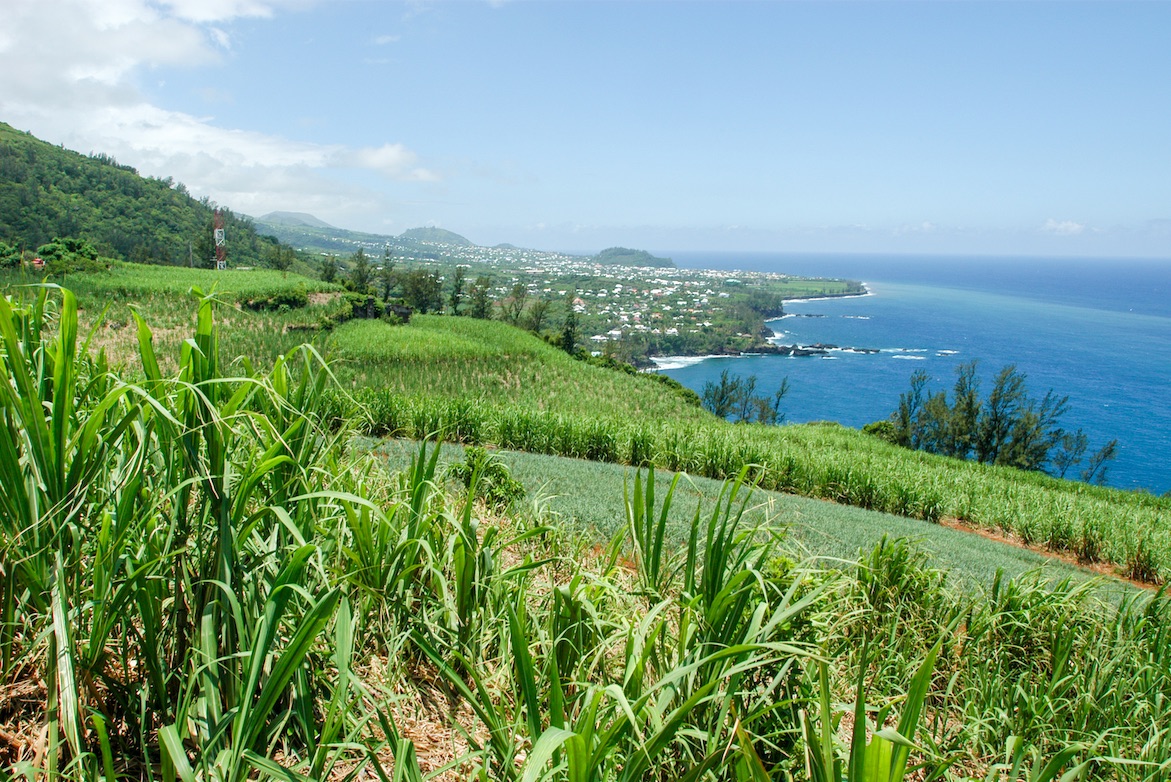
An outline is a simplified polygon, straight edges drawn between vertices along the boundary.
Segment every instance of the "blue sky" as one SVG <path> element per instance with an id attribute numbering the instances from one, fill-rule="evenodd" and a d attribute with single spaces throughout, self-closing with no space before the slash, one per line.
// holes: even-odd
<path id="1" fill-rule="evenodd" d="M 309 212 L 338 226 L 386 234 L 430 224 L 454 230 L 481 244 L 510 243 L 547 249 L 590 251 L 617 244 L 660 250 L 720 250 L 1171 256 L 1171 2 L 1008 2 L 428 2 L 273 0 L 6 0 L 0 11 L 0 120 L 76 150 L 108 152 L 146 174 L 175 177 L 196 193 L 255 216 L 274 210 Z"/>

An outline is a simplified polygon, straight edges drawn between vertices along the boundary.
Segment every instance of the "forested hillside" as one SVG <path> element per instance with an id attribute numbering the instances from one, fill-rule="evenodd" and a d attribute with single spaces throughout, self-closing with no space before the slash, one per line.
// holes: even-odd
<path id="1" fill-rule="evenodd" d="M 139 262 L 185 265 L 208 265 L 214 254 L 212 231 L 214 203 L 193 198 L 182 183 L 143 177 L 136 170 L 102 154 L 83 155 L 42 141 L 0 122 L 0 242 L 31 252 L 61 236 L 88 240 L 102 256 Z M 263 265 L 275 248 L 275 239 L 259 236 L 250 220 L 221 207 L 228 241 L 228 264 L 235 266 Z"/>

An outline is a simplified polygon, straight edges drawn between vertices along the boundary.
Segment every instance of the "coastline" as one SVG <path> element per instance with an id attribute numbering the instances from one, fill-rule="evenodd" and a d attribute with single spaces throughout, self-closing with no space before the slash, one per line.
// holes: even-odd
<path id="1" fill-rule="evenodd" d="M 866 291 L 863 293 L 847 293 L 835 295 L 829 295 L 817 297 L 787 299 L 783 300 L 783 304 L 813 302 L 819 301 L 838 300 L 848 298 L 861 298 L 875 295 L 867 282 L 861 280 L 861 284 Z M 776 320 L 776 318 L 770 320 Z"/>
<path id="2" fill-rule="evenodd" d="M 654 372 L 678 369 L 698 364 L 709 359 L 726 358 L 740 358 L 742 354 L 725 353 L 723 354 L 707 354 L 691 356 L 687 355 L 659 356 L 651 356 L 647 358 L 655 365 L 642 370 L 646 372 Z"/>
<path id="3" fill-rule="evenodd" d="M 758 345 L 754 346 L 745 351 L 717 353 L 710 353 L 699 355 L 686 355 L 648 356 L 647 359 L 654 365 L 643 368 L 643 372 L 656 372 L 673 370 L 695 365 L 710 359 L 725 358 L 739 358 L 749 354 L 761 355 L 761 350 L 765 353 L 787 355 L 791 354 L 777 350 L 779 344 L 774 341 L 779 336 L 775 336 Z M 785 299 L 783 304 L 836 300 L 851 298 L 861 298 L 875 295 L 866 282 L 862 281 L 864 293 L 853 293 L 794 299 Z M 777 317 L 765 319 L 765 325 L 793 316 L 787 313 Z M 859 352 L 873 352 L 868 350 L 857 350 L 852 348 L 847 350 Z M 815 348 L 812 354 L 819 354 L 825 352 Z M 803 351 L 803 346 L 794 346 Z"/>

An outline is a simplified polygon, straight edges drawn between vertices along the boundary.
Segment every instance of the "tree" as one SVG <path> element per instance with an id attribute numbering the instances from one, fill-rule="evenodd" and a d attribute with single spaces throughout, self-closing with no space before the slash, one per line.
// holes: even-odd
<path id="1" fill-rule="evenodd" d="M 1010 440 L 1026 396 L 1024 375 L 1017 373 L 1015 365 L 1004 366 L 998 374 L 991 392 L 979 418 L 974 445 L 976 460 L 982 463 L 999 463 L 1002 453 L 1007 453 Z"/>
<path id="2" fill-rule="evenodd" d="M 406 304 L 421 313 L 425 313 L 439 310 L 442 306 L 442 286 L 438 273 L 424 269 L 415 269 L 402 276 L 403 297 Z"/>
<path id="3" fill-rule="evenodd" d="M 452 279 L 452 288 L 449 299 L 449 305 L 453 315 L 460 315 L 459 311 L 464 295 L 464 289 L 466 282 L 467 267 L 462 265 L 457 265 L 454 271 Z"/>
<path id="4" fill-rule="evenodd" d="M 578 333 L 577 314 L 573 300 L 577 298 L 575 290 L 570 290 L 566 296 L 566 310 L 558 343 L 562 350 L 572 355 L 577 349 Z"/>
<path id="5" fill-rule="evenodd" d="M 896 429 L 897 443 L 902 446 L 917 449 L 919 445 L 917 434 L 920 412 L 923 406 L 923 395 L 924 389 L 930 378 L 924 370 L 916 370 L 912 375 L 910 381 L 910 391 L 900 395 L 898 408 L 892 416 Z"/>
<path id="6" fill-rule="evenodd" d="M 1064 434 L 1060 444 L 1060 449 L 1052 460 L 1053 467 L 1056 472 L 1057 477 L 1064 478 L 1068 470 L 1081 461 L 1088 447 L 1088 436 L 1079 428 L 1076 432 Z"/>
<path id="7" fill-rule="evenodd" d="M 355 292 L 361 294 L 368 294 L 372 279 L 372 271 L 368 258 L 361 247 L 351 256 L 351 265 L 349 276 L 348 287 Z"/>
<path id="8" fill-rule="evenodd" d="M 1118 445 L 1118 439 L 1112 439 L 1090 457 L 1087 468 L 1081 474 L 1081 480 L 1088 483 L 1106 484 L 1108 465 L 1116 457 Z"/>
<path id="9" fill-rule="evenodd" d="M 533 301 L 528 310 L 527 316 L 525 319 L 526 328 L 531 331 L 539 334 L 543 328 L 548 318 L 551 307 L 551 300 L 544 298 L 540 298 Z"/>
<path id="10" fill-rule="evenodd" d="M 479 276 L 469 290 L 470 306 L 469 314 L 474 318 L 487 319 L 491 317 L 492 302 L 490 295 L 492 280 L 490 276 Z"/>
<path id="11" fill-rule="evenodd" d="M 389 246 L 384 246 L 381 265 L 376 275 L 379 297 L 385 301 L 390 301 L 393 290 L 397 284 L 397 278 L 395 274 L 395 264 L 393 260 L 393 256 Z"/>
<path id="12" fill-rule="evenodd" d="M 296 254 L 292 247 L 276 243 L 270 245 L 266 253 L 266 261 L 269 266 L 274 269 L 286 273 L 290 269 L 296 256 Z"/>
<path id="13" fill-rule="evenodd" d="M 916 420 L 913 441 L 917 443 L 917 448 L 933 453 L 943 454 L 947 453 L 953 439 L 953 415 L 948 403 L 946 392 L 941 391 L 928 396 L 923 403 Z"/>
<path id="14" fill-rule="evenodd" d="M 755 375 L 750 375 L 749 377 L 742 379 L 737 402 L 737 418 L 740 420 L 751 420 L 752 412 L 754 408 L 754 397 L 757 383 L 757 379 Z"/>
<path id="15" fill-rule="evenodd" d="M 8 268 L 20 266 L 21 261 L 21 254 L 20 249 L 0 241 L 0 268 Z"/>
<path id="16" fill-rule="evenodd" d="M 193 252 L 198 266 L 209 268 L 216 268 L 216 256 L 214 236 L 214 219 L 210 214 L 202 227 L 197 231 L 192 243 Z"/>
<path id="17" fill-rule="evenodd" d="M 782 381 L 781 385 L 771 397 L 754 397 L 753 401 L 755 418 L 757 422 L 770 425 L 777 425 L 784 421 L 784 413 L 780 413 L 780 404 L 789 391 L 789 382 L 786 376 Z"/>
<path id="18" fill-rule="evenodd" d="M 328 255 L 321 259 L 319 268 L 320 278 L 327 283 L 332 283 L 336 281 L 338 266 L 336 256 Z"/>
<path id="19" fill-rule="evenodd" d="M 710 381 L 705 384 L 701 392 L 701 398 L 703 406 L 718 417 L 725 419 L 733 413 L 741 396 L 741 382 L 739 377 L 733 377 L 728 369 L 724 369 L 720 375 L 718 381 Z"/>
<path id="20" fill-rule="evenodd" d="M 1026 376 L 1013 365 L 1007 365 L 999 372 L 987 399 L 981 401 L 975 361 L 958 366 L 954 402 L 949 402 L 946 392 L 927 393 L 928 374 L 920 370 L 912 374 L 910 391 L 900 396 L 899 408 L 890 416 L 891 434 L 874 431 L 905 447 L 960 458 L 973 458 L 981 463 L 1003 465 L 1031 471 L 1044 471 L 1051 461 L 1054 473 L 1061 477 L 1082 460 L 1089 440 L 1080 430 L 1070 435 L 1061 426 L 1061 420 L 1068 408 L 1068 397 L 1059 396 L 1049 389 L 1040 400 L 1030 396 L 1026 384 Z M 1092 478 L 1100 473 L 1101 465 L 1113 458 L 1114 449 L 1108 444 L 1100 452 L 1103 463 L 1092 462 L 1086 473 Z"/>
<path id="21" fill-rule="evenodd" d="M 951 410 L 945 454 L 956 458 L 967 459 L 972 451 L 981 410 L 981 401 L 979 396 L 980 382 L 977 373 L 977 362 L 973 360 L 960 365 L 956 370 L 957 378 L 954 388 L 954 403 Z"/>
<path id="22" fill-rule="evenodd" d="M 105 267 L 98 259 L 98 252 L 88 240 L 69 237 L 55 238 L 52 242 L 39 246 L 35 254 L 44 261 L 46 271 L 54 273 L 82 271 L 95 271 Z"/>
<path id="23" fill-rule="evenodd" d="M 1049 454 L 1060 442 L 1065 432 L 1058 423 L 1068 408 L 1068 397 L 1057 397 L 1050 389 L 1039 403 L 1026 397 L 1013 427 L 1007 449 L 1000 456 L 997 463 L 1004 464 L 1027 470 L 1043 470 L 1048 460 Z"/>
<path id="24" fill-rule="evenodd" d="M 378 270 L 377 277 L 379 292 L 380 297 L 385 301 L 389 301 L 395 288 L 398 284 L 398 278 L 394 270 L 394 264 L 391 263 Z"/>
<path id="25" fill-rule="evenodd" d="M 783 379 L 780 387 L 770 396 L 762 396 L 755 393 L 758 381 L 754 374 L 746 378 L 731 375 L 729 370 L 724 369 L 717 381 L 711 381 L 705 384 L 700 396 L 704 407 L 719 417 L 745 423 L 752 422 L 767 424 L 776 424 L 783 420 L 784 416 L 780 411 L 780 404 L 789 391 L 789 383 L 787 378 Z"/>
<path id="26" fill-rule="evenodd" d="M 518 281 L 513 285 L 509 295 L 501 304 L 502 310 L 502 320 L 515 326 L 519 325 L 528 300 L 528 286 L 522 281 Z"/>

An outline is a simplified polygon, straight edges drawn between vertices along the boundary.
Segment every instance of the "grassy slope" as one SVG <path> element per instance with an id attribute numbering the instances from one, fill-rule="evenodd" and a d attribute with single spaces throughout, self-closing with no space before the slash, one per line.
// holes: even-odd
<path id="1" fill-rule="evenodd" d="M 779 486 L 789 491 L 857 506 L 931 518 L 943 515 L 967 519 L 985 528 L 1009 530 L 1029 541 L 1067 552 L 1098 548 L 1098 557 L 1131 569 L 1136 562 L 1164 580 L 1171 571 L 1171 503 L 1158 499 L 905 451 L 840 426 L 726 426 L 647 376 L 631 376 L 583 364 L 526 333 L 497 322 L 419 315 L 405 329 L 374 321 L 350 321 L 319 342 L 347 386 L 382 389 L 425 405 L 458 398 L 487 413 L 501 409 L 540 411 L 574 422 L 617 422 L 619 438 L 637 429 L 656 443 L 656 463 L 693 473 L 720 476 L 709 464 L 677 458 L 680 447 L 722 456 L 725 461 L 767 463 L 781 472 L 799 464 L 804 472 Z M 104 275 L 76 275 L 65 282 L 76 290 L 91 322 L 109 305 L 105 327 L 94 342 L 118 358 L 132 347 L 133 331 L 127 303 L 134 302 L 152 324 L 161 353 L 168 354 L 188 332 L 193 306 L 181 293 L 193 286 L 216 290 L 224 300 L 281 285 L 303 285 L 315 291 L 321 283 L 275 272 L 229 272 L 126 266 Z M 318 335 L 290 328 L 312 322 L 328 308 L 325 304 L 283 313 L 223 312 L 220 317 L 224 355 L 245 355 L 261 365 Z M 929 538 L 953 539 L 954 534 L 936 526 L 924 526 Z M 841 554 L 851 555 L 860 543 L 852 541 Z"/>
<path id="2" fill-rule="evenodd" d="M 218 271 L 206 269 L 135 264 L 115 262 L 108 271 L 46 278 L 13 270 L 0 271 L 0 288 L 48 281 L 69 288 L 77 296 L 81 326 L 87 331 L 99 323 L 90 347 L 105 350 L 113 365 L 136 366 L 135 323 L 131 309 L 141 314 L 153 330 L 156 348 L 165 364 L 177 355 L 178 344 L 189 336 L 194 323 L 197 299 L 193 290 L 214 296 L 224 304 L 217 315 L 223 352 L 226 357 L 246 356 L 263 366 L 270 366 L 272 359 L 320 336 L 312 330 L 302 330 L 332 313 L 336 303 L 324 301 L 288 311 L 255 312 L 241 308 L 238 302 L 261 297 L 278 290 L 301 286 L 309 294 L 333 292 L 341 288 L 293 273 L 286 274 L 268 269 Z"/>
<path id="3" fill-rule="evenodd" d="M 788 540 L 813 557 L 822 558 L 829 567 L 856 562 L 860 553 L 871 550 L 883 536 L 912 538 L 933 555 L 933 566 L 946 570 L 951 578 L 968 588 L 986 588 L 998 569 L 1011 578 L 1039 569 L 1055 580 L 1070 578 L 1079 582 L 1093 578 L 1090 572 L 1026 549 L 927 522 L 783 493 L 757 490 L 752 496 L 750 520 L 769 520 L 786 528 Z M 528 492 L 526 501 L 541 503 L 568 526 L 584 533 L 587 539 L 603 545 L 623 528 L 625 516 L 623 486 L 633 481 L 633 467 L 561 457 L 510 451 L 496 452 Z M 674 545 L 684 547 L 691 518 L 698 505 L 705 516 L 711 511 L 723 485 L 721 481 L 684 474 L 678 485 L 668 527 Z M 389 440 L 376 447 L 391 469 L 405 469 L 418 450 L 410 441 Z M 1130 592 L 1127 583 L 1110 579 L 1103 582 L 1103 596 Z M 444 446 L 441 462 L 450 463 L 462 459 L 462 447 L 449 444 Z M 658 470 L 657 483 L 660 500 L 675 474 L 665 470 Z"/>
<path id="4" fill-rule="evenodd" d="M 636 439 L 657 465 L 718 478 L 732 475 L 745 463 L 766 465 L 765 487 L 933 521 L 951 516 L 991 530 L 1005 530 L 1030 543 L 1116 565 L 1132 577 L 1165 581 L 1171 574 L 1171 500 L 908 451 L 836 424 L 768 427 L 725 424 L 658 387 L 653 379 L 607 372 L 575 362 L 539 340 L 503 324 L 432 316 L 420 319 L 404 330 L 377 323 L 353 323 L 338 331 L 330 343 L 350 367 L 355 384 L 378 388 L 387 396 L 414 399 L 413 413 L 399 416 L 382 430 L 413 437 L 436 431 L 435 422 L 462 415 L 442 406 L 445 400 L 474 398 L 477 436 L 509 447 L 566 455 L 554 437 L 506 438 L 503 433 L 508 410 L 547 411 L 560 420 L 530 418 L 529 428 L 567 429 L 600 422 L 613 428 L 605 434 L 614 444 L 598 451 L 611 461 L 631 461 Z M 567 455 L 592 453 L 581 449 Z"/>
<path id="5" fill-rule="evenodd" d="M 917 560 L 891 550 L 872 567 L 828 574 L 827 591 L 815 593 L 817 610 L 790 622 L 779 610 L 763 635 L 758 620 L 778 609 L 774 592 L 749 602 L 759 582 L 743 576 L 754 552 L 721 568 L 709 545 L 698 570 L 747 600 L 710 600 L 716 591 L 691 589 L 663 600 L 638 590 L 622 573 L 584 574 L 573 542 L 547 560 L 548 583 L 585 583 L 579 600 L 592 606 L 569 626 L 589 642 L 588 651 L 553 669 L 565 616 L 537 577 L 481 565 L 481 557 L 453 557 L 472 540 L 488 549 L 493 520 L 478 531 L 469 512 L 469 537 L 453 501 L 426 498 L 435 484 L 423 470 L 398 495 L 376 489 L 380 482 L 362 470 L 350 472 L 341 444 L 299 418 L 302 410 L 324 419 L 330 403 L 310 390 L 302 394 L 288 378 L 258 379 L 260 389 L 246 410 L 217 392 L 225 389 L 212 366 L 187 353 L 188 377 L 204 378 L 197 389 L 214 401 L 207 415 L 217 425 L 198 428 L 205 448 L 176 448 L 175 430 L 128 401 L 89 399 L 119 413 L 99 431 L 100 448 L 122 448 L 108 457 L 102 452 L 70 444 L 73 460 L 92 460 L 97 480 L 86 482 L 88 507 L 109 507 L 107 499 L 132 486 L 116 503 L 117 513 L 68 516 L 72 529 L 49 530 L 53 540 L 75 541 L 67 549 L 86 578 L 57 578 L 51 585 L 40 575 L 60 568 L 61 551 L 24 532 L 34 526 L 24 523 L 7 538 L 24 546 L 13 559 L 38 565 L 17 571 L 20 625 L 30 630 L 7 636 L 20 662 L 10 672 L 49 669 L 41 681 L 56 682 L 55 665 L 100 684 L 101 693 L 132 684 L 131 697 L 114 705 L 114 755 L 160 758 L 159 740 L 133 723 L 136 714 L 165 727 L 156 735 L 200 760 L 229 763 L 241 738 L 235 720 L 228 731 L 191 729 L 163 687 L 148 686 L 140 671 L 173 670 L 186 692 L 217 709 L 252 703 L 244 668 L 261 671 L 261 660 L 298 675 L 291 696 L 273 700 L 275 708 L 241 712 L 274 739 L 281 761 L 319 779 L 320 771 L 310 773 L 306 747 L 344 736 L 340 722 L 326 734 L 318 716 L 331 713 L 329 660 L 353 659 L 354 672 L 374 671 L 370 685 L 400 684 L 430 661 L 420 678 L 459 686 L 476 677 L 469 696 L 501 710 L 491 749 L 496 770 L 514 768 L 520 750 L 533 752 L 542 721 L 526 733 L 520 691 L 532 716 L 551 698 L 539 675 L 527 675 L 515 661 L 531 654 L 531 671 L 561 670 L 583 694 L 620 692 L 623 708 L 606 701 L 608 712 L 586 712 L 582 724 L 590 728 L 628 718 L 637 741 L 618 747 L 614 768 L 641 760 L 650 745 L 639 735 L 643 726 L 658 726 L 676 719 L 661 711 L 685 700 L 698 706 L 679 715 L 686 735 L 715 735 L 716 758 L 739 747 L 726 711 L 685 697 L 704 680 L 691 660 L 719 647 L 719 657 L 704 658 L 705 677 L 741 691 L 733 694 L 755 710 L 737 727 L 755 732 L 745 742 L 762 746 L 792 736 L 794 714 L 767 720 L 778 700 L 771 690 L 757 700 L 757 684 L 732 674 L 732 668 L 784 673 L 795 658 L 785 642 L 808 637 L 834 668 L 825 696 L 838 700 L 856 678 L 855 668 L 876 667 L 866 701 L 877 706 L 904 697 L 910 677 L 943 628 L 947 639 L 934 687 L 926 744 L 982 779 L 1011 734 L 1051 756 L 1072 739 L 1110 740 L 1083 753 L 1165 764 L 1135 772 L 1122 765 L 1112 779 L 1165 780 L 1168 734 L 1165 602 L 1132 605 L 1116 620 L 1083 610 L 1086 603 L 1068 589 L 1009 584 L 997 595 L 975 590 L 954 598 L 936 588 L 935 576 Z M 508 455 L 518 475 L 583 505 L 573 516 L 614 525 L 623 468 L 524 455 Z M 851 534 L 928 530 L 931 544 L 953 558 L 963 543 L 929 526 L 785 496 L 777 497 L 778 516 L 812 539 L 844 541 Z M 254 628 L 280 654 L 269 659 L 235 638 L 229 613 L 196 603 L 218 590 L 197 590 L 189 572 L 220 572 L 245 599 L 233 601 L 234 628 Z M 65 421 L 45 416 L 52 388 L 29 383 L 21 396 L 7 395 L 12 419 L 23 442 L 32 425 Z M 35 492 L 36 501 L 23 507 L 52 507 L 50 493 L 31 471 L 34 448 L 10 449 L 5 493 Z M 168 630 L 158 641 L 124 645 L 137 656 L 128 665 L 89 652 L 155 623 Z M 188 384 L 160 384 L 159 401 L 175 420 L 185 417 Z M 81 715 L 94 699 L 61 676 L 63 713 Z M 510 545 L 485 561 L 528 565 L 549 552 Z M 158 608 L 176 583 L 184 590 L 175 605 L 195 607 L 159 623 Z M 376 745 L 359 757 L 410 757 L 380 737 L 353 736 Z M 194 481 L 192 503 L 162 502 L 187 476 L 214 476 Z M 687 758 L 667 757 L 645 775 L 677 779 Z M 369 536 L 369 507 L 348 497 L 369 491 L 380 527 L 388 534 Z M 815 708 L 816 685 L 796 690 L 794 708 Z M 341 692 L 339 703 L 353 703 L 357 720 L 368 719 L 366 698 Z M 863 634 L 879 640 L 877 657 L 858 660 Z M 145 432 L 151 469 L 139 470 L 133 457 Z M 794 574 L 767 566 L 767 585 L 780 588 Z M 501 537 L 532 530 L 529 519 L 515 516 Z M 670 694 L 636 699 L 626 691 L 670 686 Z M 60 778 L 97 778 L 97 760 Z M 361 613 L 362 636 L 353 648 L 351 605 Z M 44 709 L 29 709 L 26 724 L 34 731 L 45 723 Z M 669 613 L 695 629 L 674 639 Z M 143 424 L 132 429 L 114 426 L 124 410 Z M 297 593 L 284 621 L 286 574 Z M 209 317 L 202 318 L 201 345 L 214 344 Z M 465 670 L 445 667 L 455 653 L 472 662 Z M 234 528 L 250 533 L 221 535 L 224 508 Z M 113 570 L 109 562 L 141 562 L 143 570 Z M 974 582 L 989 583 L 976 551 Z M 69 634 L 63 649 L 36 640 Z M 217 659 L 227 674 L 218 679 L 205 660 Z M 311 645 L 294 641 L 316 638 L 314 658 L 302 666 Z M 697 491 L 710 498 L 714 483 L 697 481 Z M 102 606 L 125 606 L 108 623 Z M 527 628 L 509 613 L 524 604 Z M 411 691 L 395 690 L 403 709 L 412 699 Z M 184 538 L 150 531 L 194 529 Z M 230 778 L 256 774 L 241 762 Z M 556 546 L 557 533 L 528 540 Z M 279 506 L 289 513 L 254 513 L 252 509 Z M 6 359 L 24 354 L 11 338 Z M 213 478 L 235 472 L 238 479 L 220 484 Z M 34 363 L 51 352 L 28 349 Z M 821 588 L 801 575 L 794 585 Z M 448 699 L 445 720 L 459 718 Z M 301 628 L 284 644 L 284 628 Z M 679 498 L 685 518 L 691 498 Z M 1103 763 L 1092 778 L 1108 778 Z"/>
<path id="6" fill-rule="evenodd" d="M 523 331 L 499 322 L 439 316 L 414 316 L 407 327 L 392 327 L 377 321 L 351 321 L 336 329 L 328 345 L 338 362 L 334 370 L 354 383 L 402 394 L 447 399 L 481 399 L 487 403 L 520 405 L 533 410 L 637 421 L 715 421 L 711 415 L 684 402 L 651 377 L 628 375 L 579 362 L 560 350 Z"/>

